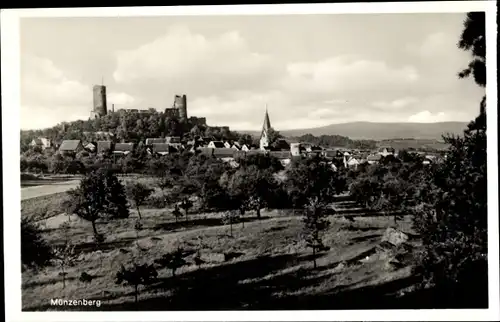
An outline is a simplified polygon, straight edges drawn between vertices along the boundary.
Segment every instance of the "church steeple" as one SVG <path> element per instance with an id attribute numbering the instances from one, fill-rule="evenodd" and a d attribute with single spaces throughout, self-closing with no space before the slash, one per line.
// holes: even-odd
<path id="1" fill-rule="evenodd" d="M 271 127 L 270 119 L 269 118 L 267 104 L 266 105 L 266 109 L 264 121 L 263 128 L 263 133 L 264 131 L 268 132 Z"/>
<path id="2" fill-rule="evenodd" d="M 266 109 L 264 121 L 262 130 L 261 134 L 260 143 L 260 148 L 261 150 L 265 150 L 269 145 L 269 133 L 268 133 L 271 128 L 271 125 L 268 113 L 267 104 L 266 105 Z"/>

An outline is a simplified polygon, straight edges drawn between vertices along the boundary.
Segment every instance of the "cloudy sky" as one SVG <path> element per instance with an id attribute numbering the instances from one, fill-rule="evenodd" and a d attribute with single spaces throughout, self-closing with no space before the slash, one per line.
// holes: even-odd
<path id="1" fill-rule="evenodd" d="M 26 129 L 49 127 L 63 121 L 88 119 L 92 106 L 92 85 L 101 83 L 103 78 L 108 92 L 108 109 L 113 102 L 116 108 L 155 108 L 160 111 L 172 106 L 174 94 L 188 95 L 188 116 L 205 116 L 209 125 L 228 125 L 233 129 L 260 130 L 267 103 L 272 125 L 278 130 L 313 127 L 355 121 L 396 122 L 468 121 L 476 116 L 480 99 L 484 92 L 470 80 L 459 80 L 456 75 L 461 68 L 467 65 L 470 56 L 456 48 L 456 44 L 461 31 L 464 14 L 441 14 L 384 14 L 248 16 L 219 16 L 104 18 L 24 18 L 21 23 L 21 128 Z"/>

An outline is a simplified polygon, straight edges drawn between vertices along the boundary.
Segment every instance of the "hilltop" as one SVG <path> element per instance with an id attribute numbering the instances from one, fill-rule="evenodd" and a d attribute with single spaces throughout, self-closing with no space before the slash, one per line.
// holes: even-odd
<path id="1" fill-rule="evenodd" d="M 380 140 L 402 138 L 409 138 L 435 140 L 442 141 L 442 135 L 447 133 L 456 134 L 461 134 L 467 125 L 467 122 L 448 122 L 426 123 L 386 123 L 364 122 L 352 122 L 348 123 L 334 124 L 316 128 L 287 130 L 280 131 L 281 134 L 287 137 L 295 137 L 307 134 L 311 134 L 315 136 L 328 135 L 339 135 L 348 137 L 357 140 L 367 139 L 374 140 Z M 261 131 L 238 131 L 241 133 L 246 133 L 258 136 Z"/>

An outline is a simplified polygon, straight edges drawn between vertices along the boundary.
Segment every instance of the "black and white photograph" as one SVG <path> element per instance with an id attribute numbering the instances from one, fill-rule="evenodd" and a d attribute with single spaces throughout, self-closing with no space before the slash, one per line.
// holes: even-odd
<path id="1" fill-rule="evenodd" d="M 438 2 L 174 7 L 72 8 L 2 10 L 2 79 L 3 175 L 6 299 L 12 321 L 98 320 L 143 321 L 156 320 L 185 319 L 321 320 L 364 319 L 425 319 L 424 312 L 439 314 L 432 319 L 498 319 L 498 185 L 495 2 L 485 1 L 459 2 Z M 44 315 L 64 311 L 62 316 Z"/>

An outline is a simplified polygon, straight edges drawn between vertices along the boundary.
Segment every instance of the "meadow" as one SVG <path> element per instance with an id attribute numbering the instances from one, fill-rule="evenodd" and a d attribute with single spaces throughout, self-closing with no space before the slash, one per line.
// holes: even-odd
<path id="1" fill-rule="evenodd" d="M 106 236 L 106 241 L 97 248 L 92 240 L 92 225 L 74 216 L 55 214 L 60 194 L 39 200 L 53 208 L 51 214 L 39 222 L 44 238 L 53 246 L 64 243 L 64 236 L 70 235 L 78 257 L 74 265 L 65 269 L 65 286 L 63 286 L 60 267 L 50 266 L 40 271 L 25 270 L 22 276 L 22 304 L 23 310 L 193 310 L 250 309 L 347 309 L 412 307 L 412 303 L 404 300 L 401 295 L 412 288 L 415 281 L 411 274 L 411 255 L 419 245 L 419 241 L 411 229 L 411 218 L 405 217 L 397 223 L 397 228 L 411 237 L 405 247 L 395 247 L 382 240 L 387 228 L 395 225 L 390 217 L 363 212 L 344 196 L 333 205 L 337 212 L 327 219 L 332 223 L 324 235 L 324 241 L 328 249 L 315 255 L 318 267 L 313 269 L 312 254 L 301 237 L 303 224 L 301 216 L 292 210 L 263 210 L 260 221 L 253 212 L 231 226 L 223 221 L 224 213 L 193 213 L 176 221 L 170 208 L 158 209 L 146 207 L 141 209 L 143 228 L 138 230 L 133 227 L 138 217 L 134 210 L 129 218 L 117 220 L 98 220 L 97 230 Z M 122 264 L 131 261 L 149 263 L 180 247 L 185 251 L 187 264 L 177 270 L 175 276 L 167 268 L 159 269 L 157 281 L 150 285 L 140 286 L 138 300 L 135 304 L 133 288 L 115 284 L 115 276 Z M 50 305 L 50 298 L 98 300 L 102 302 L 101 307 L 59 307 Z M 83 282 L 78 279 L 83 272 L 93 276 L 92 282 Z M 199 266 L 193 262 L 194 254 L 199 254 L 204 263 Z M 22 216 L 33 216 L 25 206 Z"/>

